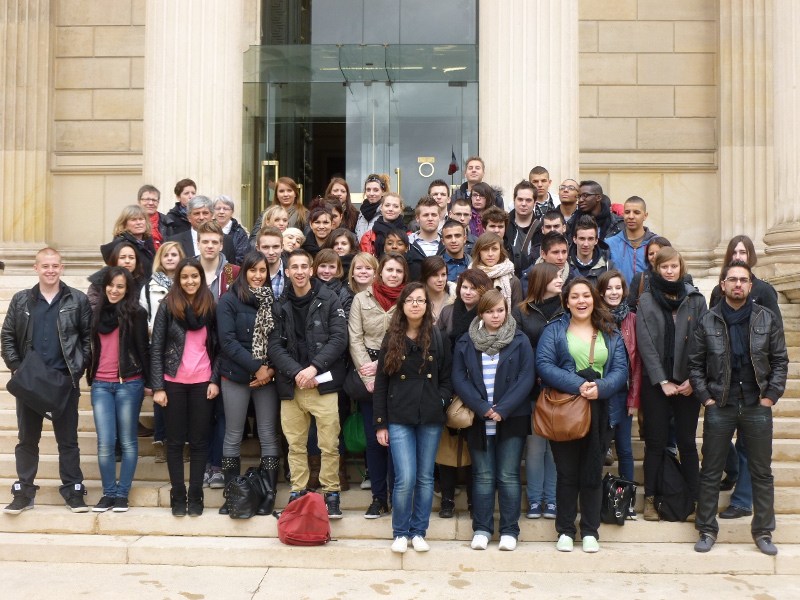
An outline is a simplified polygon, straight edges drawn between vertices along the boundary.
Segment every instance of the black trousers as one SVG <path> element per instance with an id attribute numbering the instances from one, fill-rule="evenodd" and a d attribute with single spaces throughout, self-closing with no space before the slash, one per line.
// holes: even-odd
<path id="1" fill-rule="evenodd" d="M 207 457 L 209 424 L 213 413 L 214 401 L 207 399 L 208 382 L 193 384 L 183 384 L 165 381 L 164 388 L 167 395 L 167 404 L 164 411 L 164 415 L 167 437 L 167 462 L 171 485 L 176 490 L 185 489 L 184 478 L 183 447 L 188 440 L 190 451 L 189 497 L 198 498 L 202 493 L 202 487 Z"/>
<path id="2" fill-rule="evenodd" d="M 16 409 L 19 433 L 15 453 L 18 480 L 15 485 L 14 495 L 20 495 L 34 499 L 37 488 L 34 484 L 39 462 L 39 447 L 44 417 L 29 408 L 19 400 L 16 400 Z M 78 388 L 72 388 L 64 411 L 60 417 L 52 421 L 59 454 L 59 474 L 62 482 L 60 493 L 65 499 L 75 489 L 75 485 L 83 483 L 83 476 L 80 466 L 80 453 L 78 443 L 78 403 L 80 392 Z M 16 491 L 17 483 L 21 489 Z"/>
<path id="3" fill-rule="evenodd" d="M 689 396 L 666 396 L 658 384 L 653 385 L 643 372 L 641 392 L 641 408 L 643 412 L 645 440 L 644 475 L 645 496 L 653 496 L 656 492 L 658 470 L 668 440 L 670 416 L 674 416 L 676 438 L 683 474 L 692 497 L 697 500 L 699 491 L 699 462 L 696 441 L 696 432 L 700 408 L 700 404 L 693 394 Z"/>
<path id="4" fill-rule="evenodd" d="M 580 499 L 580 521 L 581 537 L 592 536 L 599 540 L 600 515 L 602 500 L 602 486 L 588 487 L 582 484 L 582 477 L 589 439 L 585 438 L 564 442 L 550 442 L 557 473 L 556 493 L 557 511 L 555 526 L 559 535 L 565 534 L 574 540 L 577 532 L 575 522 L 578 510 L 578 502 Z"/>

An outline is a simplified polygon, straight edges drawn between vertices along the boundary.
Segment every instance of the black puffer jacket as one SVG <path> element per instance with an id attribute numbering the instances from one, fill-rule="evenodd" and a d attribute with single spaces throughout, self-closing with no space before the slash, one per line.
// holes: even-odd
<path id="1" fill-rule="evenodd" d="M 186 338 L 186 331 L 168 309 L 166 302 L 162 302 L 159 306 L 153 326 L 151 345 L 151 386 L 154 391 L 164 390 L 164 375 L 175 376 L 181 364 Z M 207 331 L 206 347 L 212 366 L 211 382 L 219 384 L 219 376 L 218 343 L 217 338 L 215 314 L 213 310 L 206 325 Z"/>
<path id="2" fill-rule="evenodd" d="M 725 405 L 730 391 L 731 361 L 728 328 L 722 315 L 721 303 L 712 308 L 702 316 L 690 340 L 688 355 L 689 376 L 697 399 L 702 402 L 712 398 L 721 406 Z M 756 378 L 762 397 L 770 398 L 775 404 L 784 393 L 787 377 L 789 361 L 783 328 L 775 314 L 768 309 L 753 303 L 749 327 L 750 352 Z"/>
<path id="3" fill-rule="evenodd" d="M 152 237 L 143 240 L 139 240 L 126 231 L 119 237 L 115 238 L 110 242 L 100 247 L 101 252 L 104 262 L 108 263 L 114 248 L 122 242 L 128 242 L 132 244 L 136 250 L 137 259 L 142 266 L 145 278 L 149 279 L 152 274 L 154 259 L 156 251 Z"/>
<path id="4" fill-rule="evenodd" d="M 180 202 L 176 202 L 174 206 L 168 211 L 162 220 L 167 232 L 167 238 L 172 237 L 178 234 L 191 229 L 191 225 L 185 212 L 181 210 L 181 206 Z"/>
<path id="5" fill-rule="evenodd" d="M 258 300 L 251 294 L 248 303 L 240 300 L 234 288 L 222 296 L 217 307 L 217 323 L 220 347 L 220 372 L 221 376 L 231 381 L 242 384 L 249 384 L 257 370 L 263 365 L 262 361 L 254 359 L 252 353 L 252 345 L 255 325 L 258 309 Z M 270 292 L 268 301 L 270 306 L 275 302 Z"/>
<path id="6" fill-rule="evenodd" d="M 332 381 L 320 384 L 317 389 L 321 395 L 342 390 L 346 371 L 345 361 L 348 345 L 347 322 L 341 303 L 334 292 L 318 280 L 312 278 L 312 288 L 311 293 L 315 295 L 309 307 L 306 328 L 306 339 L 308 355 L 311 363 L 321 375 L 329 370 L 333 377 Z M 299 364 L 298 345 L 295 335 L 293 310 L 287 291 L 291 284 L 288 280 L 283 294 L 273 305 L 273 315 L 275 327 L 269 336 L 268 352 L 269 360 L 276 370 L 278 394 L 281 400 L 290 400 L 294 399 L 295 376 L 308 365 Z"/>
<path id="7" fill-rule="evenodd" d="M 330 290 L 336 294 L 341 304 L 345 314 L 345 318 L 349 319 L 350 308 L 355 294 L 351 291 L 349 287 L 343 283 L 340 279 L 335 278 L 325 282 L 324 282 Z"/>
<path id="8" fill-rule="evenodd" d="M 119 359 L 118 372 L 121 380 L 143 375 L 145 387 L 150 387 L 150 375 L 151 367 L 148 328 L 148 320 L 147 311 L 141 307 L 137 307 L 137 312 L 133 323 L 129 323 L 127 327 L 120 327 L 119 340 Z M 88 385 L 92 384 L 98 367 L 101 351 L 101 341 L 97 330 L 92 328 L 92 358 L 86 374 Z"/>
<path id="9" fill-rule="evenodd" d="M 72 377 L 73 383 L 77 388 L 80 378 L 91 359 L 90 333 L 91 323 L 91 309 L 86 295 L 80 291 L 65 285 L 62 281 L 61 286 L 58 317 L 59 335 L 63 355 Z M 12 297 L 0 334 L 2 345 L 2 357 L 6 365 L 12 372 L 17 370 L 31 345 L 33 326 L 29 324 L 40 292 L 38 283 L 33 288 L 18 292 Z"/>

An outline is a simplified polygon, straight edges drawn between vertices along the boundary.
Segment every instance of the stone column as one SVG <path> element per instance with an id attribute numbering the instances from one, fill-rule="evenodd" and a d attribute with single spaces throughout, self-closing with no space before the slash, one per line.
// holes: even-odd
<path id="1" fill-rule="evenodd" d="M 30 264 L 31 251 L 43 247 L 47 236 L 48 194 L 49 181 L 48 164 L 52 67 L 52 4 L 50 0 L 0 0 L 0 120 L 0 226 L 0 256 L 8 265 L 16 262 L 17 258 Z"/>
<path id="2" fill-rule="evenodd" d="M 579 179 L 578 93 L 578 0 L 480 0 L 479 76 L 480 80 L 480 153 L 486 164 L 488 183 L 503 185 L 509 209 L 513 187 L 522 179 L 526 179 L 531 168 L 539 164 L 548 169 L 554 186 L 550 189 L 555 195 L 559 183 L 566 178 Z"/>
<path id="3" fill-rule="evenodd" d="M 719 28 L 719 168 L 721 208 L 721 238 L 716 253 L 720 260 L 723 256 L 729 240 L 735 235 L 746 234 L 752 238 L 760 255 L 764 249 L 763 238 L 773 218 L 773 133 L 771 128 L 772 98 L 772 48 L 771 43 L 772 19 L 771 0 L 721 0 L 720 5 Z"/>
<path id="4" fill-rule="evenodd" d="M 765 236 L 767 261 L 773 265 L 774 276 L 770 279 L 777 288 L 793 298 L 800 283 L 800 174 L 800 82 L 800 63 L 796 60 L 800 53 L 800 4 L 792 0 L 773 0 L 774 46 L 774 116 L 774 223 Z"/>
<path id="5" fill-rule="evenodd" d="M 197 181 L 198 193 L 213 197 L 225 193 L 238 202 L 241 196 L 243 61 L 243 0 L 147 0 L 146 15 L 144 150 L 144 181 L 157 186 L 162 192 L 161 211 L 167 211 L 174 202 L 172 190 L 176 181 L 187 177 Z"/>

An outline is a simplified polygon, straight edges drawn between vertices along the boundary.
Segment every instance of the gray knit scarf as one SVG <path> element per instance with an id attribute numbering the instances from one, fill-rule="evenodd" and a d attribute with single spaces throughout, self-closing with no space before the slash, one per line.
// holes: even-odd
<path id="1" fill-rule="evenodd" d="M 514 337 L 516 330 L 516 322 L 512 316 L 508 315 L 505 322 L 501 326 L 494 334 L 489 333 L 483 323 L 480 317 L 476 317 L 469 326 L 469 334 L 476 349 L 490 356 L 496 355 L 504 348 L 510 344 Z"/>

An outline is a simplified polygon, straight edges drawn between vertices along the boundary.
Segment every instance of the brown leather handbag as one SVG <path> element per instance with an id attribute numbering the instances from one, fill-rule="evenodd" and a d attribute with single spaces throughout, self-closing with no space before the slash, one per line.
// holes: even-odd
<path id="1" fill-rule="evenodd" d="M 533 430 L 539 436 L 552 441 L 569 441 L 583 438 L 589 433 L 591 422 L 591 408 L 588 399 L 582 395 L 565 393 L 549 387 L 544 387 L 539 394 L 533 416 Z M 590 368 L 594 363 L 594 354 L 597 332 L 592 335 L 589 358 Z"/>

